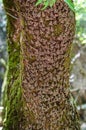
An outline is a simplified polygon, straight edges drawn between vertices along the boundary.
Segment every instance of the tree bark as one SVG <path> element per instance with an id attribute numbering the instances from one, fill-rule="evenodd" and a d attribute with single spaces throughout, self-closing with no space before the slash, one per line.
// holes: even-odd
<path id="1" fill-rule="evenodd" d="M 70 69 L 71 51 L 72 43 L 75 31 L 75 17 L 73 12 L 69 9 L 64 0 L 58 0 L 52 8 L 49 7 L 45 10 L 41 10 L 42 6 L 43 5 L 35 6 L 36 0 L 3 0 L 4 6 L 6 11 L 8 22 L 7 20 L 8 42 L 8 56 L 9 54 L 7 84 L 5 94 L 5 99 L 4 103 L 5 109 L 5 113 L 4 130 L 80 130 L 78 115 L 75 104 L 73 103 L 72 98 L 69 87 L 69 77 Z"/>

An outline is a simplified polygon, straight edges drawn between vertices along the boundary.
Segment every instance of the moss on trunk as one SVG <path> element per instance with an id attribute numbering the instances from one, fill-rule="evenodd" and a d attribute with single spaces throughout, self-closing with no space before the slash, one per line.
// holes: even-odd
<path id="1" fill-rule="evenodd" d="M 8 51 L 8 69 L 7 80 L 7 84 L 5 88 L 4 107 L 5 107 L 4 112 L 4 125 L 3 129 L 8 130 L 12 130 L 16 129 L 17 130 L 21 129 L 21 125 L 22 125 L 24 120 L 23 107 L 22 90 L 22 71 L 21 57 L 23 56 L 19 54 L 21 54 L 20 43 L 20 39 L 17 38 L 20 38 L 15 36 L 18 34 L 16 34 L 18 26 L 18 21 L 17 21 L 14 11 L 13 11 L 15 7 L 14 8 L 14 4 L 13 0 L 7 1 L 9 0 L 4 0 L 4 7 L 6 11 L 7 15 L 7 30 L 8 36 L 7 34 Z M 11 17 L 14 16 L 15 16 L 15 17 Z"/>

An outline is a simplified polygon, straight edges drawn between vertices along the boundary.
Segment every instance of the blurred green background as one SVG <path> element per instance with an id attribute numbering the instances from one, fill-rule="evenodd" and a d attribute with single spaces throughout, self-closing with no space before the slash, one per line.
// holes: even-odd
<path id="1" fill-rule="evenodd" d="M 86 0 L 74 0 L 75 7 L 76 11 L 76 31 L 75 38 L 73 44 L 74 47 L 73 48 L 72 56 L 73 56 L 71 60 L 71 64 L 73 64 L 72 70 L 71 72 L 70 79 L 71 91 L 74 97 L 75 97 L 75 101 L 78 102 L 77 107 L 79 111 L 80 115 L 81 123 L 81 130 L 86 130 Z M 3 83 L 4 77 L 6 71 L 7 57 L 8 57 L 7 54 L 6 36 L 6 16 L 3 8 L 2 1 L 3 0 L 0 0 L 0 100 L 1 98 L 1 91 Z"/>

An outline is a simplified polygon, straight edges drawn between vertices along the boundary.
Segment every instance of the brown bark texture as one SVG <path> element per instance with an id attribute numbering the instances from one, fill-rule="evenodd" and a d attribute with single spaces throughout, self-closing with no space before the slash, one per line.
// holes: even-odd
<path id="1" fill-rule="evenodd" d="M 78 115 L 75 104 L 73 103 L 69 87 L 70 62 L 71 58 L 71 49 L 74 35 L 75 31 L 75 17 L 73 12 L 69 9 L 64 0 L 58 0 L 52 8 L 48 7 L 47 9 L 41 10 L 43 5 L 35 6 L 36 0 L 4 0 L 4 7 L 7 13 L 8 21 L 8 46 L 9 62 L 8 77 L 7 94 L 6 101 L 9 105 L 7 106 L 6 113 L 6 119 L 5 123 L 4 130 L 80 130 L 80 128 L 78 119 Z M 19 88 L 22 90 L 20 98 L 16 97 Z M 16 106 L 15 104 L 19 104 L 21 107 Z M 16 89 L 12 87 L 17 85 Z M 15 98 L 17 101 L 13 102 Z M 12 106 L 14 110 L 12 113 Z"/>

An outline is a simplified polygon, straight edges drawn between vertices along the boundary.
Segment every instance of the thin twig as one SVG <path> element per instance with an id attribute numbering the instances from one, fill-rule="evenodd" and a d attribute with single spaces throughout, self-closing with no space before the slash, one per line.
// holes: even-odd
<path id="1" fill-rule="evenodd" d="M 19 18 L 14 16 L 8 12 L 7 13 L 8 15 L 17 20 Z"/>
<path id="2" fill-rule="evenodd" d="M 72 89 L 69 91 L 74 92 L 84 90 L 86 90 L 86 88 L 74 88 L 76 89 Z"/>

